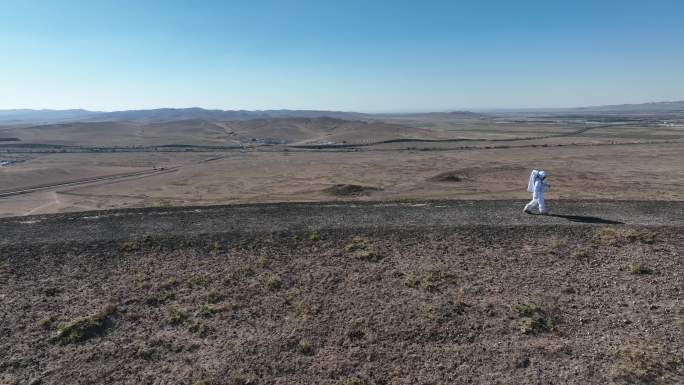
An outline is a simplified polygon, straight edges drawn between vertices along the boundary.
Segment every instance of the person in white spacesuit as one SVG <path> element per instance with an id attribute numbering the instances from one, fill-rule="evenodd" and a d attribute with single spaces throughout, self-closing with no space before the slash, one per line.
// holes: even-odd
<path id="1" fill-rule="evenodd" d="M 533 170 L 528 181 L 528 192 L 534 193 L 532 199 L 524 208 L 524 212 L 531 215 L 531 209 L 538 205 L 540 214 L 545 215 L 548 213 L 545 207 L 544 197 L 544 193 L 546 189 L 550 188 L 550 184 L 546 183 L 545 178 L 546 180 L 547 175 L 546 171 Z"/>

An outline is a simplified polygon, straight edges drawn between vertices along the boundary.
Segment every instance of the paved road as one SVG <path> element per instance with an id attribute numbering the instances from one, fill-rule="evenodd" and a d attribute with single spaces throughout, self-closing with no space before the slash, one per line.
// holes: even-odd
<path id="1" fill-rule="evenodd" d="M 153 235 L 207 234 L 225 232 L 250 232 L 325 229 L 392 229 L 430 227 L 453 227 L 475 225 L 508 226 L 523 225 L 601 225 L 612 224 L 666 226 L 682 226 L 684 222 L 684 202 L 622 201 L 549 201 L 554 216 L 527 215 L 521 212 L 524 202 L 520 201 L 429 201 L 410 203 L 382 202 L 356 203 L 299 203 L 196 207 L 131 209 L 5 218 L 0 220 L 0 243 L 22 243 L 72 241 L 115 240 Z"/>

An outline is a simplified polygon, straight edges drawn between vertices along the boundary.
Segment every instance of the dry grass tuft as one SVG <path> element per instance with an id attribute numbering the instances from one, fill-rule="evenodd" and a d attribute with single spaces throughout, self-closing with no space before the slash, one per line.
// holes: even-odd
<path id="1" fill-rule="evenodd" d="M 103 332 L 107 325 L 106 325 L 108 318 L 117 312 L 117 306 L 113 304 L 109 304 L 104 307 L 92 315 L 77 318 L 65 324 L 58 325 L 57 330 L 49 339 L 50 342 L 61 344 L 66 344 L 80 342 L 95 336 Z"/>
<path id="2" fill-rule="evenodd" d="M 418 275 L 410 276 L 405 280 L 405 285 L 412 288 L 421 289 L 430 292 L 437 291 L 441 285 L 446 284 L 453 281 L 457 278 L 455 273 L 439 269 L 432 269 Z"/>
<path id="3" fill-rule="evenodd" d="M 572 254 L 573 257 L 578 260 L 582 261 L 586 261 L 590 260 L 592 256 L 592 252 L 590 249 L 586 248 L 582 248 L 582 249 L 575 250 Z"/>
<path id="4" fill-rule="evenodd" d="M 369 239 L 365 237 L 357 236 L 352 239 L 352 242 L 345 246 L 344 251 L 348 253 L 352 253 L 356 258 L 365 261 L 376 262 L 380 261 L 383 257 L 378 251 L 376 246 L 374 242 Z"/>
<path id="5" fill-rule="evenodd" d="M 128 240 L 130 241 L 125 241 L 120 244 L 119 247 L 120 251 L 125 252 L 131 252 L 138 251 L 141 247 L 140 243 L 134 240 Z"/>
<path id="6" fill-rule="evenodd" d="M 647 348 L 628 348 L 617 351 L 617 357 L 620 361 L 613 367 L 613 379 L 619 382 L 627 384 L 681 384 L 684 379 L 684 359 L 659 349 Z"/>
<path id="7" fill-rule="evenodd" d="M 634 263 L 630 266 L 630 270 L 632 274 L 641 275 L 649 275 L 654 273 L 654 271 L 649 267 L 642 263 Z"/>
<path id="8" fill-rule="evenodd" d="M 270 262 L 266 256 L 262 255 L 258 257 L 257 262 L 257 266 L 260 268 L 264 269 L 269 267 L 270 263 Z"/>
<path id="9" fill-rule="evenodd" d="M 656 242 L 657 233 L 649 230 L 641 229 L 620 229 L 612 227 L 604 227 L 595 231 L 594 236 L 594 240 L 600 243 L 612 246 L 621 246 L 632 243 L 652 244 Z"/>

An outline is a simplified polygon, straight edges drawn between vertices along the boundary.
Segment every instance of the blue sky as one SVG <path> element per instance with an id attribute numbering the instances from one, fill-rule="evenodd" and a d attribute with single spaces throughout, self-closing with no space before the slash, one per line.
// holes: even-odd
<path id="1" fill-rule="evenodd" d="M 195 106 L 226 109 L 323 109 L 379 112 L 595 105 L 684 99 L 684 2 L 672 0 L 631 1 L 627 0 L 465 1 L 324 1 L 180 1 L 96 1 L 12 1 L 0 0 L 0 108 L 81 108 L 104 110 Z"/>

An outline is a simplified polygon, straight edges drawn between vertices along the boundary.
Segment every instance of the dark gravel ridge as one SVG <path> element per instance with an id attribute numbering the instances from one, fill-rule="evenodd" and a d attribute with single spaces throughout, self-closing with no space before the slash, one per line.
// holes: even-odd
<path id="1" fill-rule="evenodd" d="M 524 215 L 522 211 L 525 201 L 479 201 L 351 202 L 256 204 L 219 206 L 127 209 L 18 217 L 0 219 L 0 244 L 73 241 L 112 240 L 161 235 L 183 235 L 241 232 L 248 233 L 285 231 L 296 229 L 393 229 L 429 227 L 447 227 L 481 225 L 499 226 L 580 225 L 601 225 L 620 224 L 654 226 L 681 226 L 684 222 L 684 201 L 575 201 L 565 200 L 548 202 L 552 216 Z"/>

